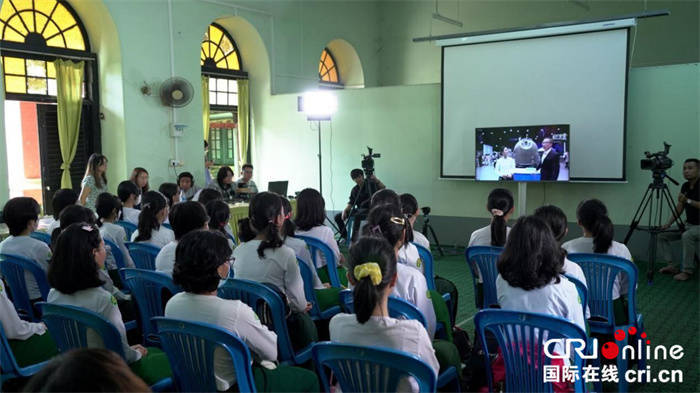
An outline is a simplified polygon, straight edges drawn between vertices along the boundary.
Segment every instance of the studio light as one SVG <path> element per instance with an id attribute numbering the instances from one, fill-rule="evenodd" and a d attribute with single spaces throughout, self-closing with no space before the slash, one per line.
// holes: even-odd
<path id="1" fill-rule="evenodd" d="M 337 97 L 330 91 L 317 90 L 315 91 L 310 91 L 303 94 L 301 101 L 301 106 L 302 110 L 306 115 L 308 120 L 313 120 L 318 121 L 331 119 L 331 115 L 337 111 Z"/>

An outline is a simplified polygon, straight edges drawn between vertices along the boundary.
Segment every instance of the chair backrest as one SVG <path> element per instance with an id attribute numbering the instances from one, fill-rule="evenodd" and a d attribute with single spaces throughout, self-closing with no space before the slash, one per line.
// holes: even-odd
<path id="1" fill-rule="evenodd" d="M 292 346 L 287 327 L 285 315 L 285 305 L 281 297 L 272 289 L 262 284 L 253 281 L 238 279 L 228 279 L 218 288 L 218 296 L 225 299 L 239 300 L 245 303 L 253 309 L 265 324 L 271 325 L 272 330 L 277 334 L 278 354 L 279 361 L 294 361 L 295 357 L 295 352 Z M 266 306 L 272 319 L 272 321 L 265 321 L 266 316 L 264 310 Z"/>
<path id="2" fill-rule="evenodd" d="M 567 258 L 580 266 L 586 279 L 587 287 L 588 304 L 592 320 L 590 321 L 591 325 L 598 325 L 602 324 L 612 327 L 615 322 L 613 304 L 613 288 L 616 277 L 621 274 L 626 275 L 628 280 L 627 297 L 628 307 L 627 311 L 629 324 L 636 320 L 636 289 L 638 277 L 638 269 L 634 263 L 623 258 L 605 254 L 581 253 L 572 253 L 567 255 Z"/>
<path id="3" fill-rule="evenodd" d="M 237 244 L 236 238 L 230 233 L 226 232 L 227 237 L 232 241 L 234 246 L 238 245 Z"/>
<path id="4" fill-rule="evenodd" d="M 127 221 L 119 220 L 121 221 L 116 221 L 115 224 L 120 226 L 124 229 L 126 234 L 127 240 L 130 240 L 133 233 L 138 229 L 137 225 Z"/>
<path id="5" fill-rule="evenodd" d="M 2 376 L 0 380 L 0 388 L 2 382 L 4 382 L 6 375 L 9 377 L 16 377 L 20 375 L 18 371 L 20 368 L 16 361 L 14 354 L 10 346 L 1 323 L 0 325 L 0 372 Z"/>
<path id="6" fill-rule="evenodd" d="M 544 342 L 553 339 L 580 339 L 587 343 L 586 334 L 581 328 L 561 318 L 548 315 L 493 309 L 485 309 L 478 312 L 474 318 L 477 334 L 481 340 L 489 385 L 489 391 L 493 391 L 492 383 L 493 379 L 486 334 L 488 332 L 494 335 L 503 356 L 506 371 L 505 390 L 512 392 L 553 392 L 553 384 L 544 381 L 545 367 L 552 365 L 552 361 L 544 352 Z M 575 366 L 578 370 L 582 370 L 583 360 L 576 351 L 572 351 L 571 367 Z M 577 378 L 574 387 L 576 392 L 584 392 L 583 379 Z M 554 351 L 554 347 L 549 347 L 550 351 Z"/>
<path id="7" fill-rule="evenodd" d="M 483 308 L 486 308 L 498 305 L 498 301 L 496 287 L 496 279 L 498 275 L 497 265 L 496 263 L 503 250 L 503 247 L 483 246 L 473 246 L 467 248 L 465 252 L 467 263 L 472 274 L 475 294 L 477 293 L 477 286 L 479 275 L 482 279 L 483 285 Z M 478 300 L 475 295 L 476 306 L 479 308 Z"/>
<path id="8" fill-rule="evenodd" d="M 579 298 L 581 302 L 583 310 L 583 315 L 586 316 L 587 302 L 587 288 L 585 284 L 579 280 L 572 276 L 567 274 L 564 274 L 565 277 L 575 285 L 578 293 Z"/>
<path id="9" fill-rule="evenodd" d="M 155 260 L 160 250 L 161 249 L 151 244 L 132 242 L 127 242 L 125 244 L 134 263 L 137 269 L 141 269 L 155 271 Z"/>
<path id="10" fill-rule="evenodd" d="M 101 315 L 84 308 L 66 305 L 51 304 L 42 302 L 37 304 L 42 308 L 42 318 L 57 346 L 59 352 L 66 352 L 72 349 L 92 347 L 94 343 L 88 343 L 88 330 L 92 330 L 93 336 L 101 338 L 103 348 L 113 351 L 125 359 L 125 355 L 120 334 L 116 327 Z"/>
<path id="11" fill-rule="evenodd" d="M 168 357 L 176 386 L 179 392 L 200 392 L 204 391 L 213 392 L 217 391 L 215 372 L 214 355 L 215 348 L 223 348 L 231 357 L 235 371 L 238 390 L 242 392 L 256 392 L 255 384 L 251 367 L 252 361 L 250 352 L 246 344 L 239 338 L 229 331 L 210 324 L 159 317 L 154 317 L 153 321 L 157 329 L 161 344 Z"/>
<path id="12" fill-rule="evenodd" d="M 165 223 L 163 223 L 160 225 L 170 230 L 173 230 L 171 224 Z"/>
<path id="13" fill-rule="evenodd" d="M 400 298 L 393 296 L 389 296 L 388 303 L 389 313 L 390 317 L 398 319 L 403 319 L 418 320 L 427 330 L 427 320 L 420 310 L 414 305 Z M 354 313 L 353 296 L 351 290 L 344 290 L 339 292 L 339 298 L 341 306 L 344 310 L 350 313 Z"/>
<path id="14" fill-rule="evenodd" d="M 30 237 L 41 241 L 45 243 L 50 247 L 51 245 L 51 234 L 44 232 L 39 231 L 35 231 L 30 234 Z"/>
<path id="15" fill-rule="evenodd" d="M 423 272 L 425 276 L 427 284 L 429 290 L 435 290 L 434 267 L 434 260 L 431 251 L 420 245 L 416 243 L 412 242 L 412 243 L 417 249 L 419 253 L 420 258 L 423 263 Z"/>
<path id="16" fill-rule="evenodd" d="M 311 255 L 314 266 L 318 266 L 317 258 L 319 258 L 319 252 L 322 253 L 326 262 L 331 286 L 338 288 L 342 287 L 337 271 L 337 267 L 338 263 L 333 252 L 327 244 L 318 239 L 307 236 L 296 235 L 295 237 L 304 240 L 308 247 Z"/>
<path id="17" fill-rule="evenodd" d="M 352 243 L 354 223 L 354 222 L 356 218 L 355 214 L 347 219 L 346 226 L 346 230 L 347 236 L 346 243 L 349 247 Z"/>
<path id="18" fill-rule="evenodd" d="M 309 313 L 314 317 L 320 317 L 321 311 L 316 298 L 315 292 L 313 286 L 314 283 L 313 278 L 313 274 L 306 262 L 304 262 L 301 258 L 297 257 L 297 260 L 304 285 L 304 291 L 305 297 L 308 301 L 312 303 L 312 308 Z"/>
<path id="19" fill-rule="evenodd" d="M 37 283 L 42 299 L 46 301 L 50 288 L 46 273 L 37 262 L 31 259 L 21 256 L 9 254 L 0 254 L 0 270 L 10 289 L 14 306 L 19 315 L 35 321 L 40 320 L 39 316 L 35 314 L 28 291 L 26 283 L 26 276 L 25 272 L 29 272 Z"/>
<path id="20" fill-rule="evenodd" d="M 118 245 L 105 237 L 103 237 L 106 246 L 109 246 L 109 250 L 117 266 L 117 269 L 121 269 L 126 267 L 126 264 L 124 260 L 124 256 L 121 250 Z"/>
<path id="21" fill-rule="evenodd" d="M 142 324 L 142 331 L 145 342 L 158 342 L 156 326 L 152 322 L 152 317 L 159 317 L 164 315 L 163 300 L 162 294 L 164 289 L 168 290 L 172 296 L 182 290 L 174 284 L 172 278 L 166 274 L 160 272 L 138 269 L 127 268 L 123 270 L 124 282 L 131 292 L 136 303 Z"/>
<path id="22" fill-rule="evenodd" d="M 329 379 L 326 368 L 330 368 L 337 379 L 341 389 L 346 392 L 397 392 L 401 381 L 410 376 L 414 378 L 418 386 L 420 392 L 435 392 L 437 388 L 437 376 L 430 366 L 412 354 L 387 348 L 383 349 L 352 345 L 324 342 L 315 344 L 312 349 L 313 358 L 325 392 L 330 392 Z"/>

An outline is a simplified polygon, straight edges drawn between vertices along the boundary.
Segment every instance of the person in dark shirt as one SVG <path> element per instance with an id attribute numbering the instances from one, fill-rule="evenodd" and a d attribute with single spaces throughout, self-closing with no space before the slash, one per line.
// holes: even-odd
<path id="1" fill-rule="evenodd" d="M 669 274 L 674 274 L 674 279 L 680 281 L 687 281 L 694 272 L 696 265 L 696 259 L 700 253 L 700 185 L 698 181 L 700 177 L 700 161 L 696 158 L 689 158 L 683 163 L 683 176 L 687 181 L 681 186 L 681 190 L 676 207 L 676 212 L 679 217 L 685 209 L 686 217 L 685 229 L 681 232 L 668 232 L 659 234 L 659 248 L 661 252 L 661 258 L 667 262 L 667 266 L 660 269 L 660 273 Z M 672 261 L 671 241 L 681 238 L 683 253 L 682 265 L 680 270 Z M 661 228 L 666 229 L 670 227 L 674 221 L 674 216 Z"/>
<path id="2" fill-rule="evenodd" d="M 347 239 L 347 231 L 345 221 L 351 216 L 355 217 L 353 228 L 353 240 L 355 239 L 359 231 L 360 224 L 362 220 L 366 219 L 369 208 L 370 201 L 372 193 L 385 188 L 385 186 L 375 175 L 371 175 L 366 185 L 365 182 L 365 177 L 362 169 L 355 168 L 350 172 L 350 176 L 356 185 L 352 188 L 347 206 L 342 213 L 338 213 L 334 218 L 339 228 L 342 238 Z"/>

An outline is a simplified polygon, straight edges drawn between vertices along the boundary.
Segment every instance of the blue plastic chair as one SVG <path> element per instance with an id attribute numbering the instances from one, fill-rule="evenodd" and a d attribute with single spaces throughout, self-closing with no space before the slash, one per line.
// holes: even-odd
<path id="1" fill-rule="evenodd" d="M 496 279 L 499 274 L 497 268 L 496 263 L 503 250 L 503 247 L 481 246 L 474 246 L 466 248 L 465 255 L 468 266 L 472 274 L 475 297 L 475 303 L 477 308 L 481 308 L 498 307 L 498 301 L 496 287 Z M 476 295 L 478 283 L 479 274 L 480 272 L 483 284 L 483 304 L 479 305 L 479 300 Z"/>
<path id="2" fill-rule="evenodd" d="M 152 321 L 152 317 L 159 317 L 164 315 L 163 300 L 162 295 L 164 289 L 168 290 L 172 295 L 181 292 L 181 288 L 175 285 L 171 277 L 164 273 L 139 269 L 125 268 L 120 271 L 123 275 L 125 284 L 130 290 L 136 303 L 139 312 L 143 337 L 144 345 L 160 346 L 156 327 Z"/>
<path id="3" fill-rule="evenodd" d="M 17 378 L 25 378 L 30 377 L 42 369 L 49 360 L 24 367 L 19 366 L 13 353 L 1 324 L 0 325 L 0 366 L 2 364 L 0 378 L 0 388 L 6 380 Z"/>
<path id="4" fill-rule="evenodd" d="M 172 319 L 160 317 L 156 317 L 152 319 L 156 327 L 163 349 L 167 355 L 173 372 L 174 383 L 178 392 L 214 392 L 218 390 L 216 384 L 214 358 L 214 352 L 216 348 L 222 348 L 230 355 L 235 372 L 238 391 L 243 392 L 256 392 L 255 383 L 251 366 L 252 360 L 250 352 L 246 344 L 239 338 L 229 331 L 210 324 Z"/>
<path id="5" fill-rule="evenodd" d="M 25 274 L 27 272 L 31 273 L 38 285 L 42 300 L 46 301 L 50 288 L 46 273 L 36 261 L 20 256 L 8 254 L 0 254 L 0 270 L 11 291 L 13 304 L 18 313 L 22 318 L 37 322 L 41 319 L 34 311 L 28 291 L 26 283 Z"/>
<path id="6" fill-rule="evenodd" d="M 227 232 L 226 233 L 227 237 L 232 241 L 234 246 L 238 245 L 237 244 L 236 238 L 231 234 Z"/>
<path id="7" fill-rule="evenodd" d="M 127 240 L 130 240 L 133 233 L 138 229 L 136 225 L 127 221 L 116 221 L 115 224 L 120 226 L 124 229 L 126 234 Z"/>
<path id="8" fill-rule="evenodd" d="M 319 257 L 318 252 L 322 253 L 326 261 L 331 287 L 342 288 L 342 285 L 339 277 L 337 271 L 338 262 L 333 252 L 327 244 L 313 237 L 296 235 L 297 238 L 304 240 L 308 247 L 312 258 L 313 265 L 318 267 L 320 261 L 316 261 Z"/>
<path id="9" fill-rule="evenodd" d="M 567 258 L 580 266 L 586 278 L 588 293 L 588 305 L 591 316 L 588 321 L 591 332 L 595 334 L 613 335 L 616 330 L 620 329 L 627 332 L 630 327 L 635 327 L 638 333 L 631 344 L 636 347 L 636 341 L 641 339 L 639 335 L 644 331 L 643 316 L 637 312 L 636 301 L 636 290 L 638 278 L 638 270 L 636 265 L 632 262 L 623 258 L 605 254 L 579 253 L 567 254 Z M 615 280 L 618 275 L 626 275 L 628 280 L 627 287 L 627 324 L 616 324 L 614 313 L 612 293 Z M 618 356 L 617 364 L 620 375 L 624 375 L 628 367 L 627 361 Z M 628 385 L 625 378 L 620 378 L 618 389 L 622 392 L 628 391 Z M 638 370 L 646 369 L 646 361 L 643 356 L 638 361 Z M 628 344 L 630 336 L 625 333 L 625 338 L 617 343 L 621 348 Z"/>
<path id="10" fill-rule="evenodd" d="M 37 304 L 42 308 L 42 318 L 57 346 L 59 352 L 63 353 L 78 348 L 89 348 L 87 333 L 89 329 L 93 336 L 99 337 L 103 343 L 102 347 L 116 353 L 124 359 L 126 359 L 119 332 L 115 326 L 99 314 L 84 308 L 67 305 L 50 304 L 42 302 Z M 151 386 L 153 391 L 160 391 L 167 390 L 172 384 L 172 378 L 166 378 Z"/>
<path id="11" fill-rule="evenodd" d="M 417 249 L 419 253 L 420 258 L 423 263 L 423 272 L 426 279 L 427 285 L 429 290 L 436 290 L 435 284 L 434 263 L 434 259 L 432 254 L 430 250 L 424 247 L 419 244 L 412 242 L 412 243 Z M 447 306 L 448 310 L 452 311 L 451 301 L 451 297 L 449 293 L 444 293 L 442 296 Z M 451 323 L 454 323 L 455 316 L 450 312 Z"/>
<path id="12" fill-rule="evenodd" d="M 333 316 L 341 312 L 340 306 L 333 306 L 321 312 L 313 285 L 313 274 L 308 265 L 297 256 L 297 260 L 304 285 L 304 291 L 306 299 L 312 304 L 312 308 L 309 312 L 313 320 L 324 320 L 329 319 Z"/>
<path id="13" fill-rule="evenodd" d="M 427 320 L 420 310 L 412 304 L 400 298 L 393 296 L 389 296 L 388 301 L 389 314 L 392 318 L 401 319 L 417 320 L 427 329 Z M 350 313 L 354 313 L 352 290 L 342 290 L 339 294 L 341 304 L 346 311 Z"/>
<path id="14" fill-rule="evenodd" d="M 549 382 L 544 382 L 544 366 L 551 366 L 551 359 L 544 354 L 544 342 L 551 339 L 580 339 L 587 343 L 586 334 L 581 328 L 566 320 L 549 315 L 493 309 L 485 309 L 478 312 L 474 319 L 476 330 L 484 351 L 484 357 L 486 372 L 486 378 L 489 384 L 489 391 L 493 391 L 493 379 L 490 355 L 486 339 L 486 332 L 493 334 L 502 352 L 506 370 L 505 383 L 505 391 L 512 392 L 553 392 L 553 385 Z M 576 366 L 580 372 L 584 364 L 583 360 L 574 350 L 572 354 L 571 367 Z M 583 380 L 579 378 L 574 384 L 574 391 L 579 392 L 584 392 Z"/>
<path id="15" fill-rule="evenodd" d="M 302 364 L 308 361 L 311 357 L 311 345 L 297 352 L 294 351 L 288 331 L 285 315 L 285 305 L 281 297 L 272 289 L 262 284 L 253 281 L 237 279 L 228 279 L 218 288 L 218 296 L 225 299 L 239 300 L 245 303 L 253 309 L 263 321 L 266 318 L 264 308 L 268 308 L 272 320 L 263 322 L 270 322 L 273 331 L 277 334 L 278 359 L 284 363 L 293 364 Z"/>
<path id="16" fill-rule="evenodd" d="M 155 260 L 160 250 L 161 249 L 153 245 L 145 243 L 127 242 L 125 244 L 134 263 L 136 268 L 146 270 L 155 271 Z"/>
<path id="17" fill-rule="evenodd" d="M 51 234 L 44 232 L 39 231 L 35 231 L 30 234 L 30 237 L 43 242 L 49 246 L 50 248 L 51 244 Z"/>
<path id="18" fill-rule="evenodd" d="M 341 389 L 345 392 L 397 392 L 398 384 L 406 377 L 413 377 L 418 384 L 419 392 L 435 392 L 437 388 L 437 378 L 433 369 L 427 364 L 414 355 L 405 352 L 384 348 L 374 348 L 361 346 L 324 342 L 315 344 L 312 349 L 314 362 L 325 392 L 330 392 L 329 377 L 326 369 L 330 368 L 337 379 Z"/>
<path id="19" fill-rule="evenodd" d="M 586 314 L 587 304 L 587 288 L 585 284 L 579 280 L 572 276 L 567 274 L 563 275 L 576 286 L 577 292 L 582 305 L 584 318 Z"/>
<path id="20" fill-rule="evenodd" d="M 163 223 L 160 225 L 170 230 L 173 230 L 171 224 L 165 223 Z"/>
<path id="21" fill-rule="evenodd" d="M 109 250 L 114 259 L 118 269 L 122 269 L 127 267 L 124 258 L 122 251 L 117 244 L 106 238 L 103 238 L 105 245 L 109 246 L 110 250 Z"/>

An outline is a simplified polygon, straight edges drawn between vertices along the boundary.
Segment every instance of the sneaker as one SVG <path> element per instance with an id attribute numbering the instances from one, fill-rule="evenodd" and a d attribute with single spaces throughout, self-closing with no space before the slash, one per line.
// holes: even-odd
<path id="1" fill-rule="evenodd" d="M 674 280 L 681 281 L 686 281 L 690 279 L 692 275 L 686 272 L 682 272 L 673 276 Z"/>
<path id="2" fill-rule="evenodd" d="M 659 270 L 659 273 L 664 274 L 670 274 L 674 275 L 680 273 L 680 271 L 677 267 L 670 265 L 664 267 Z"/>

